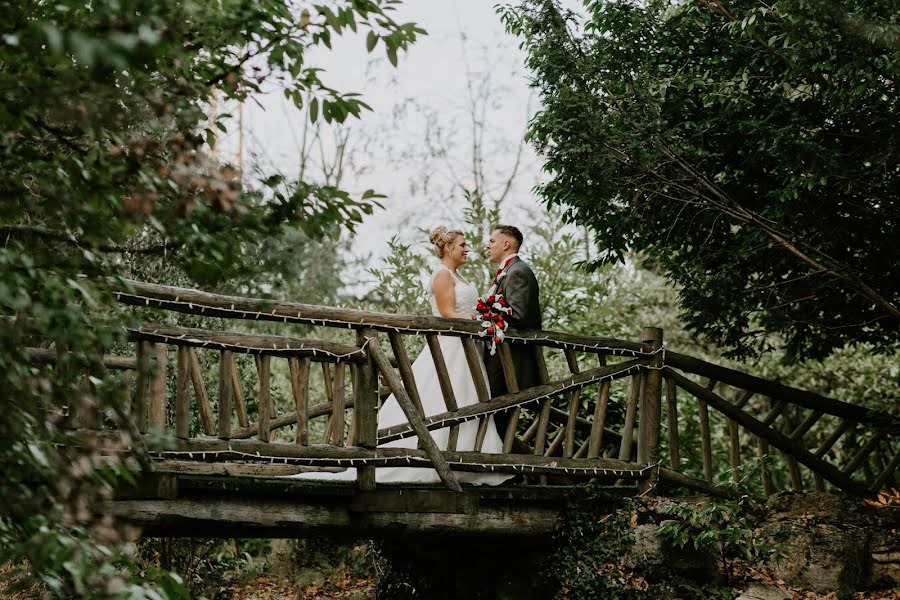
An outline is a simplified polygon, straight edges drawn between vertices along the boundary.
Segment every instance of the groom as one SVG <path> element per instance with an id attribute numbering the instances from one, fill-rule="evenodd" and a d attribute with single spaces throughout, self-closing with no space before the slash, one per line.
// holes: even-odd
<path id="1" fill-rule="evenodd" d="M 512 311 L 506 320 L 513 327 L 519 329 L 540 329 L 542 323 L 538 283 L 530 266 L 519 257 L 518 253 L 523 241 L 522 233 L 515 227 L 507 225 L 496 225 L 491 234 L 486 249 L 489 260 L 499 266 L 494 277 L 489 295 L 494 292 L 503 294 Z M 539 384 L 534 348 L 520 344 L 509 344 L 517 383 L 519 390 Z M 484 358 L 492 397 L 500 396 L 508 392 L 498 352 L 492 356 L 486 349 Z M 502 438 L 509 418 L 503 412 L 494 416 Z"/>

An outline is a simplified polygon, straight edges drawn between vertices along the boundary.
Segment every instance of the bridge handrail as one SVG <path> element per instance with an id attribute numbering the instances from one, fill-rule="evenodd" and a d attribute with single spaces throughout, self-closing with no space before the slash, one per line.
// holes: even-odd
<path id="1" fill-rule="evenodd" d="M 481 339 L 482 329 L 480 323 L 469 320 L 417 315 L 396 314 L 330 307 L 269 299 L 250 298 L 209 293 L 194 289 L 154 284 L 132 280 L 125 280 L 128 287 L 116 292 L 117 300 L 123 304 L 135 306 L 149 306 L 189 314 L 244 320 L 294 323 L 359 330 L 366 329 L 389 332 L 427 333 Z M 635 357 L 651 355 L 646 346 L 640 342 L 551 331 L 514 329 L 507 329 L 507 340 L 514 343 L 535 343 L 546 347 L 588 351 L 603 351 L 608 354 Z"/>
<path id="2" fill-rule="evenodd" d="M 666 352 L 664 361 L 667 366 L 698 375 L 738 388 L 758 393 L 776 400 L 780 400 L 835 416 L 870 425 L 890 428 L 900 430 L 900 419 L 889 414 L 880 412 L 808 391 L 761 378 L 744 372 L 714 364 L 704 360 L 687 355 L 674 352 Z"/>

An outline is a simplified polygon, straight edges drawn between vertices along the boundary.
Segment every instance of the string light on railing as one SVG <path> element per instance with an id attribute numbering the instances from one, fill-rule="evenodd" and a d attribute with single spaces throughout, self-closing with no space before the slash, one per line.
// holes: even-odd
<path id="1" fill-rule="evenodd" d="M 408 465 L 418 465 L 431 468 L 432 464 L 428 458 L 414 455 L 388 456 L 377 457 L 377 449 L 373 458 L 307 457 L 283 457 L 264 455 L 258 452 L 250 453 L 236 450 L 229 445 L 228 450 L 212 450 L 199 453 L 204 462 L 209 454 L 215 458 L 223 457 L 250 460 L 254 462 L 267 461 L 271 464 L 281 463 L 303 466 L 322 466 L 355 467 L 358 462 L 363 466 L 388 466 L 399 461 L 404 461 Z M 636 469 L 610 469 L 593 466 L 560 466 L 554 461 L 546 464 L 538 465 L 527 463 L 505 462 L 485 463 L 460 459 L 447 461 L 448 465 L 464 466 L 493 471 L 498 467 L 509 468 L 524 472 L 530 469 L 533 474 L 537 468 L 546 471 L 559 471 L 567 474 L 598 475 L 622 478 L 627 476 L 636 477 L 643 477 L 654 469 L 659 470 L 659 462 Z M 195 453 L 188 451 L 157 451 L 149 453 L 155 459 L 175 458 L 186 455 L 193 459 Z"/>

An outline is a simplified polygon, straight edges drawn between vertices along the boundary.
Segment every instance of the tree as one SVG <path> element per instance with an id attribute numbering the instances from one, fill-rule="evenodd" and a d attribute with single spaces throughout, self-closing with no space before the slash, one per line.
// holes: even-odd
<path id="1" fill-rule="evenodd" d="M 585 16 L 564 11 L 553 0 L 531 0 L 500 10 L 509 31 L 520 37 L 544 107 L 531 122 L 528 137 L 545 157 L 551 179 L 539 189 L 547 206 L 563 206 L 569 220 L 592 228 L 602 252 L 594 264 L 621 261 L 629 248 L 642 252 L 678 285 L 685 324 L 742 357 L 768 348 L 777 332 L 791 357 L 820 357 L 848 342 L 868 342 L 885 350 L 900 340 L 900 237 L 900 168 L 900 95 L 897 88 L 900 63 L 894 1 L 724 0 L 587 1 Z"/>
<path id="2" fill-rule="evenodd" d="M 91 511 L 136 464 L 111 461 L 101 455 L 115 447 L 75 448 L 67 431 L 83 413 L 97 413 L 121 429 L 129 428 L 121 406 L 121 382 L 102 368 L 101 354 L 124 341 L 125 314 L 117 309 L 111 292 L 134 257 L 155 257 L 192 283 L 219 282 L 256 271 L 264 243 L 297 230 L 310 240 L 359 223 L 379 197 L 371 189 L 355 198 L 337 186 L 263 172 L 244 184 L 233 166 L 210 160 L 208 149 L 230 118 L 222 113 L 206 127 L 206 100 L 216 92 L 225 99 L 244 99 L 265 84 L 278 87 L 298 106 L 308 105 L 312 121 L 343 122 L 369 108 L 357 95 L 328 87 L 320 70 L 305 60 L 308 48 L 329 45 L 346 28 L 366 32 L 369 52 L 382 44 L 391 63 L 423 32 L 413 24 L 395 21 L 396 0 L 336 1 L 299 8 L 284 0 L 198 2 L 129 0 L 69 1 L 27 3 L 0 0 L 0 169 L 3 173 L 0 208 L 0 368 L 2 372 L 0 447 L 0 562 L 26 563 L 51 591 L 62 595 L 143 597 L 137 577 L 131 582 L 112 560 L 120 534 L 112 520 Z M 29 346 L 56 347 L 58 356 L 54 369 L 32 366 L 25 349 Z M 157 585 L 164 594 L 180 594 L 177 580 L 164 576 Z"/>

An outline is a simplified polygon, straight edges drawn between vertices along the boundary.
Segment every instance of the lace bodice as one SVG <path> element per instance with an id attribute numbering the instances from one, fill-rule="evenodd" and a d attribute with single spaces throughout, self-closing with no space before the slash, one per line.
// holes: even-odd
<path id="1" fill-rule="evenodd" d="M 432 310 L 433 316 L 441 316 L 436 301 L 433 289 L 433 286 L 436 275 L 442 271 L 446 271 L 450 273 L 454 281 L 454 288 L 456 300 L 455 312 L 465 314 L 470 314 L 475 312 L 478 296 L 478 292 L 475 286 L 465 281 L 452 272 L 447 266 L 442 263 L 432 274 L 426 286 L 426 290 Z"/>

